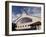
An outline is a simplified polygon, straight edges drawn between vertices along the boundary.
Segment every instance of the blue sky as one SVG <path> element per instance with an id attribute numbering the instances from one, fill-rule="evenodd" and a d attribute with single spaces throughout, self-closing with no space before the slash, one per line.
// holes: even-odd
<path id="1" fill-rule="evenodd" d="M 37 7 L 25 6 L 12 6 L 12 18 L 14 19 L 18 19 L 16 18 L 20 17 L 23 12 L 24 10 L 25 12 L 25 13 L 29 15 L 36 16 L 40 17 L 41 15 L 41 7 Z"/>
<path id="2" fill-rule="evenodd" d="M 12 13 L 15 15 L 24 13 L 23 12 L 25 8 L 25 12 L 29 14 L 35 14 L 34 17 L 36 14 L 34 13 L 39 13 L 40 15 L 41 11 L 41 8 L 39 7 L 32 7 L 20 6 L 12 6 Z"/>
<path id="3" fill-rule="evenodd" d="M 29 7 L 19 6 L 12 6 L 12 10 L 13 14 L 17 15 L 15 14 L 20 14 L 24 11 L 24 7 L 25 9 L 26 13 L 29 8 L 30 8 L 30 13 L 32 13 L 32 8 L 34 7 Z"/>

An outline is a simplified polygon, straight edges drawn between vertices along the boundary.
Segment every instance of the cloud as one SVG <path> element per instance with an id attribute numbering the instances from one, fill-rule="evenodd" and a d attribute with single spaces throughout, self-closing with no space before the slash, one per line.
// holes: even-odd
<path id="1" fill-rule="evenodd" d="M 13 24 L 15 20 L 16 21 L 21 15 L 22 14 L 16 14 L 18 15 L 12 14 L 12 20 Z"/>
<path id="2" fill-rule="evenodd" d="M 27 12 L 29 15 L 36 16 L 40 17 L 41 15 L 41 8 L 39 7 L 35 7 L 31 9 L 30 7 L 27 11 Z"/>
<path id="3" fill-rule="evenodd" d="M 32 9 L 34 16 L 39 16 L 40 18 L 41 14 L 41 8 L 39 7 L 35 8 Z"/>

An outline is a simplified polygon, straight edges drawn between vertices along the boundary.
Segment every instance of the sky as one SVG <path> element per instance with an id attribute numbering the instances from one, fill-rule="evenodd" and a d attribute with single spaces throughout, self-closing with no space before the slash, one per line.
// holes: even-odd
<path id="1" fill-rule="evenodd" d="M 24 11 L 27 15 L 37 16 L 40 17 L 41 15 L 41 7 L 37 7 L 29 6 L 12 6 L 12 17 L 14 21 L 14 17 L 16 19 L 21 16 L 21 15 Z"/>
<path id="2" fill-rule="evenodd" d="M 32 7 L 20 6 L 12 6 L 12 13 L 15 15 L 24 13 L 22 12 L 24 11 L 29 14 L 32 15 L 30 14 L 41 13 L 41 8 L 39 7 Z M 34 16 L 35 16 L 35 15 L 34 14 Z"/>

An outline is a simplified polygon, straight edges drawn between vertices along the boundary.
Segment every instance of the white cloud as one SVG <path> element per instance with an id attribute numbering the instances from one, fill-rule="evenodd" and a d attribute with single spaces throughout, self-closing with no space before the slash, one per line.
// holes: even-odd
<path id="1" fill-rule="evenodd" d="M 16 15 L 12 14 L 12 22 L 16 21 L 21 15 L 22 14 L 18 14 Z"/>
<path id="2" fill-rule="evenodd" d="M 41 14 L 41 9 L 39 8 L 33 8 L 33 11 L 32 9 L 34 16 L 39 16 L 40 18 Z"/>
<path id="3" fill-rule="evenodd" d="M 41 15 L 41 11 L 40 7 L 36 7 L 35 9 L 34 7 L 30 13 L 30 7 L 28 10 L 28 14 L 33 16 L 37 16 L 40 17 Z M 32 14 L 32 12 L 33 12 L 33 13 Z"/>

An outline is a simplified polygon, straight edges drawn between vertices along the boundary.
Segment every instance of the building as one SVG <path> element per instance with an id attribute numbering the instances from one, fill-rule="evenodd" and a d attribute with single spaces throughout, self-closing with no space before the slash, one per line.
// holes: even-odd
<path id="1" fill-rule="evenodd" d="M 28 15 L 24 13 L 22 13 L 22 16 L 13 23 L 16 23 L 17 28 L 16 26 L 15 29 L 17 30 L 39 30 L 41 25 L 41 18 L 40 17 L 32 16 Z"/>

